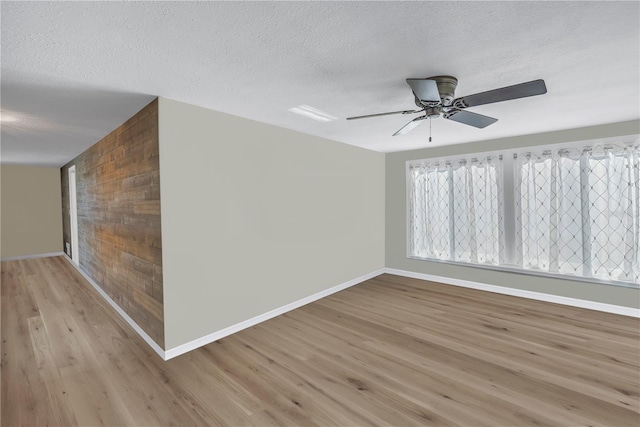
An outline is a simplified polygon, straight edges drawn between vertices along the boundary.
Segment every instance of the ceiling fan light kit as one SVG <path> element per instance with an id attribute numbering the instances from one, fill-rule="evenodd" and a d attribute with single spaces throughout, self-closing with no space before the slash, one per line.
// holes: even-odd
<path id="1" fill-rule="evenodd" d="M 410 114 L 423 113 L 423 115 L 415 118 L 400 129 L 393 136 L 402 135 L 407 133 L 416 127 L 426 119 L 436 118 L 441 116 L 446 119 L 478 128 L 484 128 L 496 122 L 498 119 L 465 110 L 468 108 L 482 105 L 544 94 L 547 92 L 545 82 L 541 79 L 479 93 L 459 98 L 454 97 L 458 81 L 456 77 L 443 75 L 426 78 L 412 78 L 406 79 L 407 84 L 411 87 L 418 110 L 406 110 L 350 117 L 346 120 L 351 120 L 397 114 Z"/>

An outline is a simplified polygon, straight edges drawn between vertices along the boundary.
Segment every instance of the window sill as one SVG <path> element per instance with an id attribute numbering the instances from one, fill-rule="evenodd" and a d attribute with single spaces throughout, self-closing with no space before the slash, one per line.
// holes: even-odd
<path id="1" fill-rule="evenodd" d="M 408 259 L 431 262 L 482 269 L 532 276 L 536 276 L 543 277 L 566 280 L 586 282 L 590 283 L 636 289 L 640 289 L 640 283 L 615 280 L 608 280 L 592 277 L 576 276 L 565 274 L 555 273 L 551 273 L 540 271 L 524 269 L 516 265 L 507 265 L 499 266 L 488 264 L 477 264 L 459 261 L 455 261 L 430 258 L 426 258 L 414 256 L 407 256 Z"/>

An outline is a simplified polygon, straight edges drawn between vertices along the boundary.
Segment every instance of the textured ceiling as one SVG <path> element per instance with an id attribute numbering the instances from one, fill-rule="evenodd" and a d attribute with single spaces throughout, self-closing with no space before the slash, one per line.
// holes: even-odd
<path id="1" fill-rule="evenodd" d="M 389 152 L 639 119 L 640 4 L 636 2 L 159 2 L 60 2 L 46 3 L 2 1 L 2 161 L 61 165 L 119 125 L 157 95 L 376 150 Z M 429 126 L 423 125 L 405 136 L 391 137 L 411 116 L 392 116 L 353 121 L 343 120 L 349 116 L 413 108 L 413 97 L 404 80 L 408 77 L 425 77 L 442 74 L 458 77 L 457 97 L 540 78 L 546 80 L 547 95 L 472 108 L 476 112 L 498 118 L 499 122 L 482 130 L 441 119 L 433 120 L 433 143 L 428 142 Z M 340 119 L 322 124 L 286 110 L 304 103 Z"/>

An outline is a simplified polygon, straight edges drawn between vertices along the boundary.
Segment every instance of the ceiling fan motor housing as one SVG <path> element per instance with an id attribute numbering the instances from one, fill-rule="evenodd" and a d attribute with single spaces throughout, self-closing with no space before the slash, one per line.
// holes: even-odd
<path id="1" fill-rule="evenodd" d="M 452 105 L 455 98 L 455 91 L 458 82 L 456 78 L 451 76 L 435 76 L 424 79 L 427 80 L 432 80 L 436 82 L 438 91 L 440 96 L 440 102 L 424 101 L 415 96 L 415 102 L 417 106 L 421 108 L 432 109 L 439 107 L 448 107 Z"/>
<path id="2" fill-rule="evenodd" d="M 425 108 L 424 112 L 425 114 L 424 118 L 439 118 L 442 113 L 442 108 L 441 106 L 438 106 L 434 107 L 429 107 Z"/>
<path id="3" fill-rule="evenodd" d="M 449 76 L 436 76 L 427 78 L 430 80 L 435 80 L 440 94 L 442 105 L 446 106 L 450 106 L 453 102 L 455 98 L 455 90 L 457 86 L 458 81 L 455 77 Z"/>

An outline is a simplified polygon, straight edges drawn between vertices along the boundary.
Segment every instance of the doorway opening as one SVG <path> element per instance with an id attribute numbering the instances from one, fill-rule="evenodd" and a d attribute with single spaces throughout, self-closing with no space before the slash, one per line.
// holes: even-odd
<path id="1" fill-rule="evenodd" d="M 69 188 L 70 210 L 70 223 L 71 245 L 71 258 L 74 263 L 79 266 L 78 231 L 77 201 L 76 180 L 76 168 L 74 164 L 68 169 L 69 179 Z"/>

